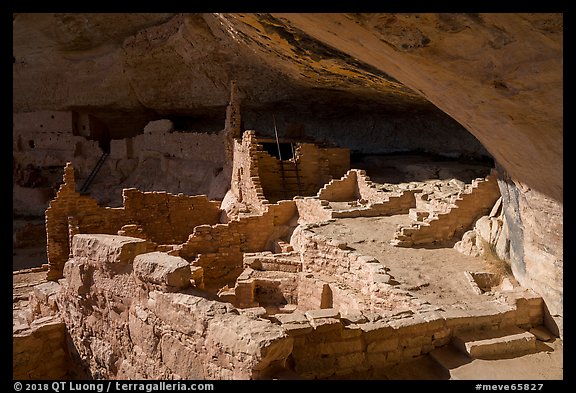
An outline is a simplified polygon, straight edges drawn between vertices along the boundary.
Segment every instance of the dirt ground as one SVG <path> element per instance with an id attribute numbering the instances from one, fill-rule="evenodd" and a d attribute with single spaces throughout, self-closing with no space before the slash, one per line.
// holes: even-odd
<path id="1" fill-rule="evenodd" d="M 464 275 L 464 271 L 475 272 L 489 272 L 504 276 L 508 275 L 504 264 L 497 261 L 463 255 L 452 248 L 454 241 L 425 247 L 413 248 L 394 247 L 389 244 L 397 225 L 407 225 L 411 221 L 407 214 L 382 217 L 366 217 L 338 219 L 332 223 L 312 230 L 325 238 L 334 238 L 347 243 L 348 247 L 363 255 L 373 256 L 389 269 L 389 273 L 399 284 L 399 288 L 410 291 L 414 296 L 444 308 L 465 309 L 485 309 L 490 307 L 492 299 L 489 292 L 479 295 L 474 293 Z"/>

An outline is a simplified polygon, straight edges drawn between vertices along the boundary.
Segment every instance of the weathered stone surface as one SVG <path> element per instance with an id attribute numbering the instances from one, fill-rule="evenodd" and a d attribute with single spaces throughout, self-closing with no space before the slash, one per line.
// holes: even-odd
<path id="1" fill-rule="evenodd" d="M 546 341 L 550 341 L 553 337 L 547 330 L 547 329 L 540 327 L 536 327 L 529 330 L 529 332 L 535 336 L 538 340 L 546 342 Z"/>
<path id="2" fill-rule="evenodd" d="M 141 254 L 135 257 L 133 265 L 134 273 L 140 280 L 158 284 L 162 284 L 179 288 L 185 288 L 190 286 L 191 272 L 189 263 L 181 257 L 171 256 L 161 252 L 153 252 L 151 253 Z"/>
<path id="3" fill-rule="evenodd" d="M 29 330 L 18 333 L 13 335 L 12 345 L 13 355 L 13 367 L 12 374 L 14 379 L 31 380 L 52 380 L 65 379 L 68 374 L 69 369 L 65 333 L 65 326 L 61 318 L 57 316 L 47 316 L 34 321 L 31 325 Z"/>
<path id="4" fill-rule="evenodd" d="M 563 336 L 563 205 L 558 203 L 537 190 L 531 189 L 520 182 L 506 178 L 498 183 L 502 194 L 503 209 L 509 240 L 509 247 L 510 263 L 514 276 L 521 285 L 533 289 L 544 298 L 552 318 L 547 322 L 547 328 L 555 334 Z M 500 244 L 501 249 L 507 247 Z"/>
<path id="5" fill-rule="evenodd" d="M 203 356 L 197 352 L 196 348 L 192 346 L 184 344 L 176 338 L 169 334 L 164 334 L 160 341 L 160 347 L 162 360 L 167 367 L 175 374 L 184 379 L 198 380 L 207 378 Z"/>
<path id="6" fill-rule="evenodd" d="M 399 340 L 398 342 L 398 337 L 392 337 L 392 338 L 370 342 L 367 347 L 367 352 L 387 352 L 396 350 L 398 346 Z"/>
<path id="7" fill-rule="evenodd" d="M 458 334 L 454 339 L 454 345 L 461 350 L 473 358 L 498 358 L 510 353 L 530 351 L 536 348 L 536 337 L 529 332 L 515 327 L 511 327 L 497 331 L 475 332 Z"/>
<path id="8" fill-rule="evenodd" d="M 339 318 L 340 314 L 338 310 L 331 308 L 327 308 L 329 309 L 320 309 L 307 311 L 305 314 L 308 319 L 311 320 L 319 319 L 324 318 Z"/>
<path id="9" fill-rule="evenodd" d="M 364 323 L 368 321 L 366 317 L 361 313 L 363 312 L 357 311 L 359 312 L 347 313 L 346 313 L 341 316 L 343 321 L 347 323 L 356 324 Z"/>
<path id="10" fill-rule="evenodd" d="M 207 327 L 205 322 L 208 318 L 227 313 L 232 307 L 228 304 L 211 301 L 198 297 L 181 293 L 166 293 L 154 291 L 149 293 L 149 298 L 146 307 L 150 309 L 159 318 L 173 329 L 187 335 L 194 334 L 203 336 Z"/>
<path id="11" fill-rule="evenodd" d="M 141 306 L 137 305 L 131 311 L 129 315 L 129 322 L 128 327 L 131 340 L 134 346 L 138 346 L 143 353 L 152 358 L 157 358 L 159 355 L 157 350 L 160 339 L 154 332 L 153 320 L 148 321 L 148 312 L 141 308 Z"/>
<path id="12" fill-rule="evenodd" d="M 280 323 L 285 324 L 308 324 L 308 320 L 306 316 L 302 313 L 298 312 L 292 312 L 294 313 L 286 314 L 275 314 L 274 319 L 278 320 Z"/>
<path id="13" fill-rule="evenodd" d="M 465 232 L 460 241 L 456 242 L 453 248 L 465 255 L 474 256 L 478 256 L 482 255 L 483 249 L 477 247 L 477 232 L 474 230 L 470 230 Z"/>
<path id="14" fill-rule="evenodd" d="M 35 286 L 29 298 L 30 305 L 30 309 L 36 318 L 43 316 L 57 315 L 58 311 L 58 307 L 56 303 L 56 295 L 61 291 L 61 285 L 54 281 L 49 281 Z"/>
<path id="15" fill-rule="evenodd" d="M 281 327 L 268 321 L 252 319 L 242 315 L 222 314 L 210 322 L 206 337 L 206 347 L 214 346 L 220 348 L 234 360 L 241 356 L 248 356 L 244 366 L 235 371 L 244 373 L 245 377 L 250 376 L 253 371 L 263 371 L 274 362 L 279 362 L 288 357 L 292 350 L 293 338 L 288 336 Z"/>
<path id="16" fill-rule="evenodd" d="M 341 14 L 332 14 L 328 17 L 310 14 L 275 14 L 282 22 L 299 28 L 314 37 L 389 73 L 399 80 L 418 89 L 477 136 L 512 176 L 537 188 L 545 190 L 561 201 L 562 173 L 553 173 L 553 167 L 561 168 L 562 144 L 550 140 L 560 141 L 562 133 L 561 108 L 550 111 L 545 103 L 549 100 L 562 102 L 562 87 L 561 57 L 563 22 L 560 14 L 537 15 L 519 14 L 479 14 L 475 17 L 451 14 L 403 15 L 376 14 L 360 16 L 362 23 Z M 508 71 L 512 71 L 516 78 L 537 83 L 530 69 L 515 69 L 517 63 L 509 61 L 512 52 L 530 62 L 537 58 L 549 67 L 539 82 L 550 86 L 545 80 L 553 81 L 555 88 L 549 88 L 544 95 L 525 95 L 522 106 L 516 109 L 518 93 L 524 89 L 509 79 Z M 468 55 L 478 50 L 495 55 L 490 71 Z M 525 166 L 519 163 L 516 155 L 503 153 L 508 149 L 535 152 L 526 156 L 539 161 Z M 444 53 L 452 53 L 456 42 L 461 50 L 456 61 L 447 68 L 439 67 Z M 555 138 L 542 140 L 546 147 L 546 153 L 532 137 L 538 138 L 540 128 L 554 129 Z M 495 110 L 489 114 L 480 114 L 475 110 L 481 100 Z M 554 26 L 545 33 L 552 39 L 544 43 L 541 26 L 544 22 Z M 467 84 L 451 84 L 455 75 L 467 79 Z M 238 28 L 250 22 L 231 15 Z M 512 113 L 523 112 L 531 121 L 525 122 Z M 425 44 L 410 42 L 422 33 Z M 488 35 L 477 35 L 477 29 L 488 29 Z M 439 80 L 447 81 L 443 89 L 437 89 Z M 498 132 L 487 131 L 497 124 L 499 128 Z M 363 45 L 356 44 L 358 37 L 363 37 Z M 505 31 L 495 26 L 507 26 Z M 555 119 L 551 125 L 551 115 Z M 539 168 L 535 173 L 531 168 Z"/>
<path id="17" fill-rule="evenodd" d="M 101 234 L 79 234 L 74 236 L 72 243 L 72 255 L 76 258 L 89 260 L 93 263 L 120 263 L 124 264 L 132 262 L 135 256 L 146 252 L 146 240 L 142 239 L 122 236 Z"/>
<path id="18" fill-rule="evenodd" d="M 303 335 L 311 333 L 314 329 L 310 324 L 311 323 L 288 323 L 280 325 L 282 326 L 282 327 L 289 335 L 294 336 L 299 335 Z"/>

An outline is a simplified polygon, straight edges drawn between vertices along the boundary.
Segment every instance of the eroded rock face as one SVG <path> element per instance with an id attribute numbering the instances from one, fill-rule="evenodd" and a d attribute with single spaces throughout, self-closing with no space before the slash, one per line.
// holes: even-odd
<path id="1" fill-rule="evenodd" d="M 166 292 L 143 285 L 161 283 L 173 288 L 182 287 L 182 275 L 190 276 L 189 264 L 180 264 L 181 258 L 145 252 L 142 239 L 120 236 L 92 235 L 77 235 L 73 241 L 72 258 L 65 264 L 65 279 L 60 281 L 62 287 L 57 296 L 58 309 L 78 353 L 79 361 L 84 364 L 94 378 L 117 379 L 258 379 L 278 365 L 282 364 L 291 352 L 293 340 L 280 327 L 267 321 L 239 313 L 232 305 L 185 292 Z M 89 242 L 92 249 L 100 251 L 87 254 L 82 252 Z M 182 273 L 182 268 L 188 268 L 188 275 Z"/>
<path id="2" fill-rule="evenodd" d="M 177 14 L 135 15 L 127 18 L 114 14 L 16 14 L 14 18 L 14 112 L 71 109 L 90 113 L 105 122 L 113 139 L 141 133 L 148 120 L 169 117 L 175 120 L 175 129 L 216 132 L 221 130 L 231 80 L 238 80 L 245 128 L 273 133 L 274 119 L 281 134 L 291 123 L 305 125 L 307 132 L 320 139 L 326 139 L 362 151 L 368 146 L 373 153 L 419 148 L 446 153 L 451 149 L 470 154 L 487 154 L 479 143 L 455 122 L 412 90 L 385 73 L 293 29 L 277 26 L 273 17 L 264 15 L 250 17 L 262 23 L 246 34 L 235 33 L 226 15 L 200 14 Z M 359 132 L 376 130 L 369 145 L 350 137 L 350 128 Z M 280 42 L 271 47 L 262 43 L 268 36 Z M 439 136 L 423 144 L 421 137 L 432 133 Z M 248 37 L 263 34 L 257 42 Z M 113 32 L 112 26 L 124 25 Z M 459 139 L 449 137 L 460 133 Z"/>
<path id="3" fill-rule="evenodd" d="M 419 92 L 475 135 L 512 177 L 561 202 L 562 198 L 562 119 L 562 76 L 563 19 L 561 14 L 485 14 L 463 15 L 441 14 L 372 14 L 351 16 L 343 14 L 273 14 L 282 22 L 385 72 Z M 242 19 L 234 15 L 228 18 L 243 26 Z"/>
<path id="4" fill-rule="evenodd" d="M 530 189 L 527 185 L 508 179 L 498 182 L 503 198 L 503 210 L 507 226 L 509 241 L 510 264 L 514 275 L 522 285 L 532 288 L 542 295 L 545 300 L 550 315 L 554 321 L 550 326 L 556 326 L 559 331 L 555 333 L 563 336 L 563 205 L 535 190 Z"/>
<path id="5" fill-rule="evenodd" d="M 366 102 L 372 101 L 406 110 L 420 106 L 430 108 L 424 96 L 472 132 L 513 177 L 557 200 L 562 198 L 562 148 L 562 61 L 563 23 L 561 14 L 484 14 L 464 15 L 442 14 L 368 14 L 364 15 L 330 14 L 234 14 L 202 15 L 136 14 L 132 16 L 88 14 L 14 14 L 14 111 L 25 111 L 90 106 L 95 108 L 139 111 L 145 107 L 161 113 L 190 112 L 190 108 L 201 108 L 205 115 L 209 108 L 222 108 L 227 104 L 229 79 L 238 79 L 244 105 L 302 99 L 306 87 L 335 89 L 356 94 Z M 74 63 L 79 69 L 69 69 Z"/>

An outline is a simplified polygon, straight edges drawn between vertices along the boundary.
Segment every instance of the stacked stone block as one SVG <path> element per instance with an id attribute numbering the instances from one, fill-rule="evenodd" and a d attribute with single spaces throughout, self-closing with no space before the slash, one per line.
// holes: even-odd
<path id="1" fill-rule="evenodd" d="M 147 253 L 144 240 L 119 236 L 93 235 L 75 235 L 73 247 L 73 257 L 66 264 L 65 279 L 60 281 L 61 289 L 58 295 L 59 311 L 70 334 L 79 358 L 90 370 L 93 377 L 103 379 L 262 379 L 279 364 L 283 364 L 292 349 L 292 340 L 280 327 L 268 321 L 241 314 L 231 305 L 193 295 L 189 291 L 191 273 L 189 264 L 180 258 L 155 252 Z"/>
<path id="2" fill-rule="evenodd" d="M 294 201 L 282 201 L 277 204 L 267 204 L 267 209 L 262 215 L 242 217 L 226 224 L 206 225 L 197 226 L 186 242 L 181 245 L 179 255 L 191 262 L 195 266 L 201 266 L 204 270 L 205 283 L 208 287 L 212 283 L 233 282 L 243 269 L 243 252 L 255 252 L 272 249 L 275 240 L 284 227 L 288 229 L 289 223 L 296 214 L 296 207 Z"/>
<path id="3" fill-rule="evenodd" d="M 231 305 L 196 296 L 186 290 L 191 275 L 184 260 L 155 252 L 148 254 L 145 240 L 118 236 L 81 234 L 74 236 L 71 261 L 67 261 L 65 279 L 49 285 L 63 287 L 56 295 L 58 308 L 80 357 L 96 377 L 131 379 L 249 379 L 270 377 L 287 365 L 286 360 L 290 355 L 292 369 L 303 378 L 324 378 L 351 375 L 397 364 L 430 352 L 464 334 L 471 337 L 486 331 L 517 327 L 526 329 L 543 324 L 544 305 L 541 297 L 528 290 L 516 289 L 500 293 L 500 307 L 490 311 L 466 310 L 443 310 L 414 303 L 410 310 L 378 312 L 361 303 L 356 307 L 328 306 L 324 300 L 326 286 L 331 287 L 333 300 L 341 295 L 336 271 L 344 272 L 345 264 L 349 266 L 345 282 L 352 283 L 355 274 L 359 283 L 377 282 L 379 270 L 369 268 L 380 264 L 372 258 L 349 252 L 343 244 L 317 244 L 315 237 L 302 239 L 321 252 L 304 259 L 302 273 L 248 270 L 239 277 L 236 292 L 237 301 L 246 307 L 277 304 L 281 294 L 287 300 L 298 303 L 298 309 L 289 314 L 276 313 L 265 319 L 267 313 L 240 313 Z M 54 325 L 32 340 L 42 348 L 15 338 L 15 347 L 21 359 L 32 362 L 32 348 L 44 355 L 49 345 L 62 345 L 65 341 L 56 331 L 64 331 L 62 323 L 54 320 Z M 55 358 L 51 371 L 37 367 L 35 376 L 42 379 L 58 378 L 67 371 L 66 351 L 60 347 L 49 354 Z M 267 255 L 249 255 L 247 262 L 264 264 L 270 262 Z M 301 297 L 300 287 L 317 288 L 307 295 L 308 299 L 287 299 L 296 294 Z M 317 300 L 316 306 L 308 309 L 300 308 L 311 296 Z M 322 274 L 333 279 L 314 280 Z M 332 258 L 345 261 L 337 267 Z M 358 292 L 349 298 L 361 299 Z M 44 296 L 47 304 L 53 296 Z"/>
<path id="4" fill-rule="evenodd" d="M 223 145 L 224 141 L 222 133 L 171 132 L 165 131 L 160 132 L 147 132 L 133 137 L 120 140 L 112 141 L 111 146 L 111 158 L 118 159 L 129 159 L 133 158 L 141 160 L 151 153 L 156 152 L 163 156 L 174 158 L 197 161 L 201 161 L 213 163 L 215 167 L 224 163 Z"/>
<path id="5" fill-rule="evenodd" d="M 355 170 L 349 170 L 341 179 L 334 179 L 327 183 L 318 191 L 317 195 L 318 199 L 337 202 L 342 201 L 344 202 L 349 201 L 353 201 L 359 199 L 357 171 Z"/>
<path id="6" fill-rule="evenodd" d="M 461 235 L 474 224 L 476 220 L 490 211 L 496 201 L 500 197 L 500 193 L 496 179 L 496 173 L 492 172 L 488 177 L 474 180 L 470 189 L 461 193 L 459 198 L 456 199 L 451 209 L 447 212 L 432 216 L 426 220 L 421 222 L 416 222 L 410 226 L 399 228 L 390 244 L 397 246 L 408 247 L 417 244 L 427 244 L 451 239 L 452 237 Z"/>
<path id="7" fill-rule="evenodd" d="M 69 162 L 64 170 L 64 183 L 60 188 L 55 199 L 51 201 L 46 213 L 47 249 L 49 266 L 48 280 L 61 279 L 63 266 L 70 254 L 70 234 L 86 233 L 116 234 L 126 225 L 138 225 L 151 241 L 158 243 L 183 243 L 197 225 L 218 223 L 222 214 L 217 201 L 209 201 L 205 195 L 195 196 L 175 195 L 164 192 L 141 192 L 135 189 L 125 189 L 123 194 L 124 206 L 120 208 L 102 207 L 93 199 L 76 191 L 76 185 L 73 166 Z"/>
<path id="8" fill-rule="evenodd" d="M 68 351 L 66 345 L 66 331 L 64 323 L 58 316 L 47 316 L 35 319 L 27 330 L 14 332 L 12 342 L 12 354 L 13 368 L 12 375 L 14 380 L 63 380 L 68 378 L 69 361 Z"/>
<path id="9" fill-rule="evenodd" d="M 291 199 L 295 196 L 311 196 L 316 194 L 321 186 L 333 178 L 339 178 L 344 175 L 349 168 L 350 162 L 348 149 L 338 148 L 320 148 L 312 144 L 306 143 L 298 144 L 295 150 L 295 157 L 290 160 L 280 161 L 266 152 L 261 144 L 259 144 L 254 131 L 246 131 L 243 135 L 242 143 L 235 142 L 232 190 L 237 200 L 253 206 L 256 211 L 260 212 L 264 209 L 261 205 L 282 200 Z"/>
<path id="10" fill-rule="evenodd" d="M 457 334 L 465 333 L 469 336 L 481 335 L 487 331 L 495 331 L 517 325 L 525 329 L 542 324 L 543 308 L 542 299 L 529 290 L 523 290 L 516 293 L 510 293 L 499 311 L 491 312 L 454 310 L 442 311 L 424 309 L 415 313 L 408 313 L 386 320 L 373 312 L 359 311 L 343 314 L 337 308 L 309 310 L 304 312 L 297 311 L 289 315 L 277 315 L 272 319 L 281 325 L 294 340 L 292 355 L 294 362 L 294 370 L 301 376 L 309 379 L 334 377 L 368 371 L 390 366 L 409 360 L 430 352 L 434 349 L 449 344 Z"/>
<path id="11" fill-rule="evenodd" d="M 244 132 L 243 136 L 241 141 L 234 141 L 233 166 L 233 170 L 231 186 L 231 190 L 237 201 L 245 204 L 249 206 L 257 212 L 261 212 L 266 208 L 262 206 L 268 202 L 265 198 L 263 189 L 259 175 L 258 146 L 255 136 L 255 131 L 251 130 Z"/>
<path id="12" fill-rule="evenodd" d="M 418 306 L 417 301 L 406 291 L 396 288 L 390 284 L 392 278 L 388 272 L 389 270 L 373 257 L 359 254 L 354 251 L 348 249 L 347 244 L 323 238 L 304 228 L 293 235 L 292 242 L 297 250 L 301 253 L 303 274 L 301 281 L 302 287 L 300 291 L 309 291 L 299 295 L 299 299 L 306 299 L 309 305 L 319 304 L 322 288 L 318 283 L 324 282 L 328 283 L 332 294 L 332 307 L 347 310 L 371 310 L 376 312 L 408 310 Z M 307 226 L 313 229 L 314 223 Z M 305 289 L 311 286 L 315 289 Z"/>
<path id="13" fill-rule="evenodd" d="M 301 223 L 310 223 L 323 221 L 334 218 L 370 217 L 406 213 L 415 206 L 414 190 L 405 190 L 401 192 L 388 192 L 377 189 L 375 184 L 370 181 L 363 170 L 350 169 L 341 179 L 333 179 L 322 187 L 314 198 L 309 197 L 296 199 Z M 345 209 L 333 210 L 329 202 L 356 202 L 356 206 Z"/>

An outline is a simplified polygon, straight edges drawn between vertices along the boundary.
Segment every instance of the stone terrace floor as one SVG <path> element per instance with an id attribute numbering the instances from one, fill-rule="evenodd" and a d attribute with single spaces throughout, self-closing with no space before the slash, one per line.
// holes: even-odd
<path id="1" fill-rule="evenodd" d="M 504 266 L 495 259 L 465 256 L 452 248 L 454 241 L 417 248 L 403 248 L 391 246 L 388 242 L 392 237 L 397 225 L 410 223 L 410 219 L 407 214 L 381 217 L 342 218 L 328 224 L 312 229 L 318 235 L 343 242 L 360 254 L 374 257 L 391 270 L 387 272 L 399 283 L 398 288 L 409 291 L 413 296 L 446 310 L 450 309 L 491 310 L 494 306 L 494 295 L 490 292 L 479 295 L 473 291 L 463 272 L 489 272 L 508 276 Z"/>

